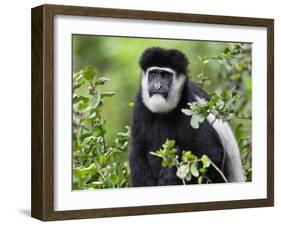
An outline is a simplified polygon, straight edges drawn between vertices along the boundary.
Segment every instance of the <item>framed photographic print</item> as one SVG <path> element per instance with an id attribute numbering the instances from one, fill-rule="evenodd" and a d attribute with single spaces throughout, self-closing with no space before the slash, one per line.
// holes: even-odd
<path id="1" fill-rule="evenodd" d="M 32 9 L 32 216 L 45 221 L 55 220 L 106 217 L 208 210 L 273 206 L 274 198 L 274 21 L 269 19 L 203 15 L 54 5 L 43 5 Z"/>

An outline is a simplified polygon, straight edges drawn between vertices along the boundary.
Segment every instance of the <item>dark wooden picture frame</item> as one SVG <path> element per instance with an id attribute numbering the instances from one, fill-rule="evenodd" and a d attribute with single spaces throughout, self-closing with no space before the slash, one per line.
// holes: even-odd
<path id="1" fill-rule="evenodd" d="M 98 8 L 52 5 L 43 5 L 32 9 L 32 122 L 32 188 L 31 213 L 32 217 L 45 221 L 56 220 L 107 217 L 134 215 L 167 213 L 193 211 L 212 210 L 242 208 L 272 206 L 274 205 L 274 19 L 269 19 L 203 15 L 130 10 Z M 121 18 L 147 20 L 185 22 L 248 26 L 263 27 L 267 29 L 267 160 L 267 198 L 263 199 L 251 199 L 247 200 L 173 204 L 165 205 L 112 208 L 89 209 L 85 210 L 54 211 L 54 155 L 53 150 L 54 142 L 53 138 L 54 128 L 54 43 L 54 15 L 89 16 L 115 18 Z"/>

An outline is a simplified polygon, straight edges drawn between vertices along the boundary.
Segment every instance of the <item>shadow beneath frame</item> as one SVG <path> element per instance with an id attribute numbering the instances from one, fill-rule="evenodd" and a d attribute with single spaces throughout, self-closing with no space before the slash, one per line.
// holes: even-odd
<path id="1" fill-rule="evenodd" d="M 18 212 L 27 217 L 30 217 L 31 215 L 31 211 L 28 209 L 19 209 Z"/>

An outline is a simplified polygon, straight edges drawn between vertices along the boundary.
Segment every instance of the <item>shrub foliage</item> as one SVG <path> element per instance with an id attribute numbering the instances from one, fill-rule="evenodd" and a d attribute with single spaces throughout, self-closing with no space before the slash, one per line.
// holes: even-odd
<path id="1" fill-rule="evenodd" d="M 110 80 L 105 77 L 98 77 L 95 68 L 91 66 L 88 66 L 73 75 L 73 136 L 73 189 L 115 188 L 126 187 L 130 187 L 129 178 L 130 171 L 126 156 L 128 152 L 128 145 L 130 134 L 130 128 L 126 125 L 124 132 L 117 133 L 113 144 L 109 145 L 105 139 L 105 135 L 106 131 L 105 127 L 106 119 L 103 118 L 101 114 L 102 107 L 104 103 L 104 98 L 110 98 L 116 94 L 113 92 L 103 92 L 98 89 Z"/>
<path id="2" fill-rule="evenodd" d="M 129 145 L 130 133 L 130 126 L 124 126 L 123 132 L 118 132 L 115 136 L 114 142 L 107 142 L 105 136 L 107 132 L 105 126 L 107 122 L 102 113 L 102 109 L 105 103 L 104 99 L 113 97 L 116 93 L 109 91 L 104 91 L 104 86 L 111 80 L 106 77 L 99 76 L 93 66 L 87 66 L 73 74 L 73 127 L 72 131 L 73 151 L 73 189 L 79 190 L 82 189 L 115 188 L 130 187 L 130 171 L 127 158 Z M 251 75 L 251 46 L 248 44 L 233 44 L 225 48 L 223 52 L 219 52 L 216 56 L 209 58 L 202 56 L 198 56 L 198 63 L 200 67 L 200 73 L 193 80 L 197 81 L 198 85 L 210 92 L 210 101 L 202 100 L 192 103 L 188 103 L 184 109 L 182 109 L 183 114 L 191 116 L 191 126 L 195 129 L 199 128 L 201 123 L 211 114 L 214 115 L 214 120 L 221 120 L 229 122 L 233 130 L 240 149 L 242 162 L 245 175 L 247 181 L 251 181 L 251 94 L 252 90 Z M 208 156 L 204 155 L 200 157 L 194 155 L 191 150 L 184 150 L 180 159 L 175 148 L 175 141 L 167 139 L 160 149 L 149 153 L 162 159 L 162 167 L 177 167 L 177 175 L 181 180 L 184 185 L 196 177 L 198 184 L 213 182 L 205 175 L 211 165 L 220 173 L 226 182 L 227 180 L 223 174 Z M 206 68 L 210 64 L 218 64 L 219 68 L 216 77 L 218 80 L 223 81 L 224 86 L 216 87 L 216 81 L 210 77 L 206 72 Z M 128 107 L 135 105 L 131 101 Z M 215 89 L 211 90 L 213 86 Z"/>

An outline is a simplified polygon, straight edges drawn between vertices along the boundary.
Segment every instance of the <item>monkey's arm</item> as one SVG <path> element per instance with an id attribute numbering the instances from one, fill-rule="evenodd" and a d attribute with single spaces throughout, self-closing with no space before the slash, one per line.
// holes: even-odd
<path id="1" fill-rule="evenodd" d="M 152 171 L 149 165 L 148 166 L 148 161 L 146 156 L 144 153 L 145 147 L 143 147 L 135 140 L 137 139 L 133 139 L 132 149 L 129 158 L 130 156 L 130 166 L 131 172 L 132 186 L 135 187 L 149 186 L 153 186 L 157 185 L 157 184 L 153 177 Z"/>
<path id="2" fill-rule="evenodd" d="M 176 175 L 177 170 L 175 166 L 173 167 L 162 167 L 159 174 L 158 185 L 182 185 L 183 183 L 181 179 Z M 181 156 L 180 152 L 182 152 L 179 150 L 183 150 L 177 144 L 176 148 L 177 150 L 177 154 Z"/>
<path id="3" fill-rule="evenodd" d="M 181 180 L 177 177 L 176 172 L 177 171 L 176 167 L 172 167 L 170 168 L 166 167 L 161 169 L 159 174 L 158 185 L 181 185 L 183 184 Z"/>

